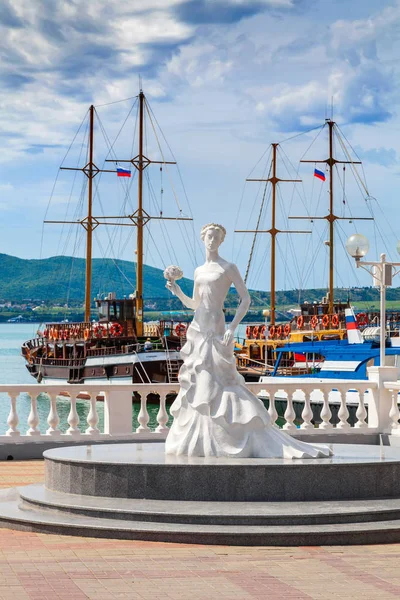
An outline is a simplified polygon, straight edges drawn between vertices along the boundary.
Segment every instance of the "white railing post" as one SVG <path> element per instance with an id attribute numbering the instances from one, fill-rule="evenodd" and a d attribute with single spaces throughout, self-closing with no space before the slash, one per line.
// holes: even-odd
<path id="1" fill-rule="evenodd" d="M 76 405 L 77 400 L 74 392 L 70 396 L 70 411 L 67 420 L 69 427 L 66 433 L 69 435 L 80 435 L 80 431 L 78 427 L 80 421 L 79 416 L 77 412 Z"/>
<path id="2" fill-rule="evenodd" d="M 155 430 L 156 433 L 160 433 L 168 431 L 170 429 L 166 425 L 168 421 L 168 414 L 166 408 L 166 393 L 160 392 L 159 397 L 160 401 L 160 405 L 159 410 L 157 414 L 157 421 L 158 425 Z"/>
<path id="3" fill-rule="evenodd" d="M 294 422 L 296 415 L 293 406 L 293 394 L 291 391 L 287 392 L 285 391 L 287 394 L 287 404 L 284 416 L 286 422 L 283 426 L 283 430 L 295 430 L 296 426 Z"/>
<path id="4" fill-rule="evenodd" d="M 348 429 L 351 427 L 348 421 L 349 413 L 346 402 L 347 398 L 346 397 L 346 391 L 340 388 L 339 392 L 340 396 L 340 406 L 338 412 L 339 423 L 337 425 L 337 429 Z"/>
<path id="5" fill-rule="evenodd" d="M 373 427 L 378 429 L 379 433 L 390 433 L 392 429 L 392 421 L 390 415 L 392 404 L 392 395 L 389 389 L 385 389 L 384 382 L 397 382 L 397 367 L 393 366 L 379 367 L 374 366 L 367 369 L 369 381 L 377 383 L 377 387 L 369 392 L 368 409 L 368 423 L 369 427 Z"/>
<path id="6" fill-rule="evenodd" d="M 392 396 L 392 404 L 391 409 L 389 413 L 389 417 L 391 421 L 391 429 L 392 433 L 396 432 L 398 434 L 400 427 L 399 419 L 400 417 L 400 412 L 398 406 L 398 395 L 399 391 L 395 389 L 388 389 Z"/>
<path id="7" fill-rule="evenodd" d="M 57 394 L 48 392 L 50 393 L 46 394 L 50 397 L 50 409 L 49 414 L 47 420 L 49 427 L 46 432 L 47 435 L 55 436 L 59 436 L 61 432 L 57 427 L 59 423 L 59 416 L 57 410 Z"/>
<path id="8" fill-rule="evenodd" d="M 9 428 L 6 433 L 7 436 L 16 436 L 14 437 L 20 436 L 20 432 L 17 428 L 19 421 L 16 404 L 17 400 L 18 393 L 9 393 L 10 401 L 10 412 L 7 421 Z"/>
<path id="9" fill-rule="evenodd" d="M 325 390 L 321 390 L 323 397 L 323 402 L 320 415 L 321 419 L 321 423 L 318 428 L 324 430 L 329 430 L 333 429 L 333 425 L 330 421 L 332 417 L 332 412 L 330 408 L 329 401 L 329 392 Z"/>
<path id="10" fill-rule="evenodd" d="M 278 413 L 276 409 L 275 402 L 275 392 L 273 391 L 267 390 L 269 397 L 269 405 L 268 412 L 271 418 L 271 422 L 275 427 L 276 425 L 277 427 L 276 422 L 278 418 Z"/>
<path id="11" fill-rule="evenodd" d="M 96 393 L 91 393 L 90 398 L 90 407 L 89 412 L 87 418 L 88 427 L 85 432 L 86 434 L 91 435 L 96 435 L 99 433 L 99 429 L 96 426 L 99 420 L 99 417 L 97 412 L 96 401 Z"/>
<path id="12" fill-rule="evenodd" d="M 39 423 L 39 417 L 37 409 L 37 397 L 35 392 L 30 391 L 29 394 L 31 401 L 31 407 L 29 415 L 27 420 L 29 428 L 25 435 L 32 436 L 40 435 L 40 432 L 37 427 Z"/>
<path id="13" fill-rule="evenodd" d="M 132 415 L 133 389 L 125 390 L 110 389 L 104 392 L 104 433 L 110 435 L 121 435 L 132 434 Z"/>
<path id="14" fill-rule="evenodd" d="M 136 433 L 150 432 L 150 428 L 148 426 L 149 419 L 149 415 L 147 409 L 147 398 L 148 392 L 144 390 L 143 392 L 139 392 L 141 397 L 140 404 L 140 410 L 137 419 L 139 423 L 139 427 L 136 428 Z"/>
<path id="15" fill-rule="evenodd" d="M 311 406 L 311 395 L 307 392 L 302 392 L 303 397 L 304 401 L 304 407 L 302 411 L 301 416 L 303 422 L 299 428 L 305 430 L 308 429 L 314 429 L 314 425 L 312 423 L 313 416 L 313 412 Z"/>
<path id="16" fill-rule="evenodd" d="M 357 390 L 359 395 L 359 402 L 358 407 L 356 413 L 357 421 L 355 424 L 355 428 L 367 428 L 368 426 L 366 422 L 367 415 L 367 411 L 365 405 L 365 392 L 363 391 Z"/>

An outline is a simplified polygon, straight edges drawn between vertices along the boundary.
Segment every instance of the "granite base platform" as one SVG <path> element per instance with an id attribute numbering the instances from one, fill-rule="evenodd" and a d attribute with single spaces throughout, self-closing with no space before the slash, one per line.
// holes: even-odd
<path id="1" fill-rule="evenodd" d="M 169 457 L 164 454 L 164 444 L 154 443 L 136 444 L 70 447 L 45 451 L 45 485 L 48 489 L 73 494 L 118 498 L 188 501 L 215 501 L 234 502 L 339 500 L 390 497 L 400 497 L 400 449 L 391 447 L 351 445 L 333 445 L 334 456 L 324 459 L 250 459 Z"/>
<path id="2" fill-rule="evenodd" d="M 45 484 L 0 491 L 0 526 L 33 531 L 72 535 L 191 543 L 241 545 L 304 545 L 388 543 L 400 541 L 400 448 L 385 446 L 333 445 L 334 457 L 314 460 L 218 459 L 173 459 L 164 455 L 162 444 L 147 443 L 63 448 L 45 452 Z"/>

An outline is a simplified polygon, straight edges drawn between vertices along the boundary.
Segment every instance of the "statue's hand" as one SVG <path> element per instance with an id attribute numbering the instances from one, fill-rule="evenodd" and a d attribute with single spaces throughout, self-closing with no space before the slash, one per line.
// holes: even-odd
<path id="1" fill-rule="evenodd" d="M 228 346 L 230 344 L 234 342 L 234 329 L 233 331 L 229 326 L 224 335 L 223 341 L 224 345 Z"/>
<path id="2" fill-rule="evenodd" d="M 166 284 L 166 288 L 173 294 L 177 296 L 180 289 L 180 288 L 176 283 L 175 281 L 169 280 Z"/>

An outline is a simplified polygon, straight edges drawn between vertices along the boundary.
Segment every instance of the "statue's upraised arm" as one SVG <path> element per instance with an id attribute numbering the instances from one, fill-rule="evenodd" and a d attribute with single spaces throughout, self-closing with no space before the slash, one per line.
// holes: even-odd
<path id="1" fill-rule="evenodd" d="M 193 297 L 191 298 L 187 296 L 176 282 L 171 281 L 167 282 L 166 287 L 175 295 L 176 295 L 187 308 L 194 310 L 198 307 L 200 300 L 199 294 L 198 285 L 195 278 L 193 293 Z"/>

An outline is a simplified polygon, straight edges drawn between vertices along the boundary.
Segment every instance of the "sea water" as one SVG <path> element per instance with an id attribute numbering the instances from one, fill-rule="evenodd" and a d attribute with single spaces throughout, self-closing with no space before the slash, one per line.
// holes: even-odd
<path id="1" fill-rule="evenodd" d="M 35 383 L 35 379 L 30 375 L 25 365 L 25 361 L 21 354 L 21 347 L 23 342 L 34 337 L 40 325 L 39 323 L 0 323 L 0 384 L 24 384 Z M 17 409 L 19 420 L 18 429 L 24 434 L 29 427 L 27 421 L 30 410 L 30 397 L 25 393 L 21 393 L 17 400 Z M 49 426 L 47 422 L 50 401 L 46 394 L 41 394 L 38 399 L 37 407 L 40 419 L 38 428 L 44 433 Z M 7 421 L 10 409 L 10 400 L 8 394 L 0 393 L 0 435 L 4 434 L 8 428 Z M 67 420 L 70 408 L 69 400 L 60 396 L 57 400 L 57 410 L 60 418 L 59 429 L 64 432 L 69 428 Z M 78 427 L 83 432 L 88 426 L 86 421 L 89 410 L 89 400 L 77 400 L 77 410 L 80 420 Z M 147 407 L 150 419 L 148 425 L 153 431 L 158 425 L 156 416 L 160 406 L 156 404 L 148 404 Z M 103 432 L 104 416 L 104 409 L 103 402 L 97 401 L 97 410 L 99 417 L 98 428 Z M 137 418 L 140 408 L 139 403 L 134 403 L 133 408 L 132 426 L 135 430 L 139 425 Z M 245 325 L 240 325 L 236 333 L 242 339 L 245 331 Z"/>

